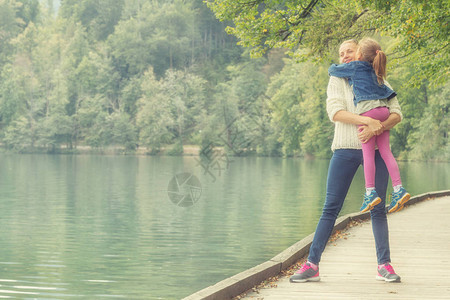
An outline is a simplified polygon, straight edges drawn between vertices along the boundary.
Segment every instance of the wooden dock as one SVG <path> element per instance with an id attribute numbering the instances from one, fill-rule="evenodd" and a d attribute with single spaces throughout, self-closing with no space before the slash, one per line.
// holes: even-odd
<path id="1" fill-rule="evenodd" d="M 348 230 L 346 237 L 328 245 L 323 254 L 320 266 L 321 282 L 289 283 L 289 277 L 282 277 L 276 283 L 277 287 L 265 288 L 247 294 L 244 299 L 264 300 L 315 299 L 384 299 L 450 299 L 450 196 L 445 196 L 411 205 L 399 212 L 388 215 L 392 264 L 397 274 L 401 276 L 401 283 L 388 283 L 375 280 L 377 263 L 376 259 L 374 238 L 372 233 L 371 222 L 365 222 Z"/>

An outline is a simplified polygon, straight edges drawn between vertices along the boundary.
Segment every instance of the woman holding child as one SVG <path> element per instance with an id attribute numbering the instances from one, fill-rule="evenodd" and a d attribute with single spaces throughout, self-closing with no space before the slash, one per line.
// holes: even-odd
<path id="1" fill-rule="evenodd" d="M 319 281 L 319 263 L 323 252 L 333 229 L 337 217 L 341 209 L 351 183 L 358 168 L 363 162 L 362 144 L 388 131 L 401 121 L 402 115 L 395 93 L 384 102 L 388 109 L 388 116 L 382 121 L 366 116 L 358 114 L 355 102 L 355 94 L 346 77 L 330 76 L 327 92 L 327 112 L 331 121 L 335 122 L 335 131 L 332 145 L 333 155 L 330 161 L 328 173 L 326 198 L 322 214 L 317 226 L 307 261 L 290 279 L 291 282 Z M 389 175 L 386 165 L 378 150 L 374 154 L 374 188 L 379 199 L 370 205 L 369 209 L 371 214 L 372 226 L 375 241 L 378 265 L 376 279 L 391 282 L 400 282 L 400 277 L 395 272 L 391 265 L 388 228 L 385 205 L 386 193 Z M 357 54 L 359 49 L 356 40 L 349 40 L 342 43 L 339 50 L 340 62 L 346 64 L 358 59 Z M 399 199 L 390 205 L 399 211 L 409 198 L 407 199 Z M 390 89 L 389 85 L 384 81 L 383 83 Z"/>

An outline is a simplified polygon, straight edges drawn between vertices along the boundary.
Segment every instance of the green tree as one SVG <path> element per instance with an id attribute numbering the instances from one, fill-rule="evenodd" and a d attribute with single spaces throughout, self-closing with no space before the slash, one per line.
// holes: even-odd
<path id="1" fill-rule="evenodd" d="M 19 8 L 17 12 L 17 17 L 23 21 L 23 28 L 26 28 L 30 22 L 37 23 L 39 20 L 40 14 L 41 12 L 39 0 L 16 0 L 15 2 L 19 3 Z"/>
<path id="2" fill-rule="evenodd" d="M 75 22 L 80 22 L 89 34 L 91 40 L 98 41 L 104 41 L 108 36 L 114 32 L 114 28 L 121 18 L 122 10 L 125 0 L 66 0 L 61 2 L 60 13 L 63 18 L 71 19 Z"/>
<path id="3" fill-rule="evenodd" d="M 119 70 L 122 77 L 126 78 L 145 72 L 149 66 L 152 66 L 157 77 L 162 77 L 167 69 L 172 68 L 183 68 L 192 65 L 195 55 L 195 42 L 199 40 L 198 32 L 194 22 L 195 18 L 195 14 L 190 5 L 183 1 L 176 1 L 172 3 L 165 3 L 161 4 L 155 1 L 144 3 L 136 16 L 119 22 L 114 33 L 110 36 L 108 40 L 117 70 Z"/>
<path id="4" fill-rule="evenodd" d="M 62 33 L 62 38 L 63 42 L 61 46 L 60 54 L 61 60 L 61 68 L 63 73 L 66 74 L 65 79 L 67 83 L 68 102 L 66 108 L 68 115 L 72 115 L 76 114 L 78 103 L 85 95 L 87 93 L 92 92 L 86 87 L 85 80 L 81 80 L 76 76 L 80 73 L 79 65 L 83 60 L 83 58 L 89 55 L 90 49 L 85 30 L 79 24 L 66 20 L 62 20 L 60 25 Z"/>
<path id="5" fill-rule="evenodd" d="M 153 151 L 159 151 L 163 145 L 171 142 L 174 134 L 172 129 L 176 123 L 171 113 L 171 107 L 167 97 L 162 93 L 162 89 L 159 82 L 155 77 L 152 70 L 150 70 L 144 73 L 142 84 L 142 98 L 139 99 L 138 103 L 139 111 L 137 115 L 137 125 L 139 132 L 139 143 L 149 148 Z"/>
<path id="6" fill-rule="evenodd" d="M 11 129 L 7 131 L 12 134 L 21 133 L 27 136 L 28 144 L 33 146 L 37 138 L 36 123 L 45 105 L 43 101 L 41 84 L 38 73 L 33 62 L 35 54 L 34 50 L 38 41 L 38 30 L 32 23 L 12 42 L 15 46 L 17 52 L 12 63 L 4 68 L 3 76 L 8 78 L 2 99 L 2 106 L 6 108 L 3 112 L 5 117 L 5 121 L 10 123 L 5 126 L 19 126 L 18 130 Z M 6 141 L 11 146 L 14 140 L 5 135 Z M 17 122 L 13 122 L 15 118 L 19 118 Z"/>
<path id="7" fill-rule="evenodd" d="M 148 70 L 142 84 L 143 97 L 139 101 L 139 112 L 137 116 L 137 124 L 140 131 L 140 139 L 143 145 L 151 148 L 158 149 L 164 144 L 174 142 L 180 146 L 191 140 L 192 135 L 200 130 L 198 125 L 203 114 L 205 98 L 204 97 L 204 87 L 205 81 L 199 77 L 188 72 L 168 70 L 165 77 L 157 81 L 152 72 Z"/>
<path id="8" fill-rule="evenodd" d="M 16 13 L 17 14 L 20 7 L 19 3 L 15 1 L 0 0 L 0 65 L 2 67 L 11 51 L 12 48 L 10 44 L 10 39 L 15 36 L 20 32 L 21 26 L 24 22 L 16 17 Z"/>
<path id="9" fill-rule="evenodd" d="M 232 20 L 235 24 L 227 28 L 228 32 L 238 37 L 240 45 L 252 48 L 253 55 L 258 56 L 275 47 L 290 49 L 296 57 L 305 58 L 305 57 L 322 58 L 330 55 L 342 41 L 351 38 L 357 38 L 363 35 L 372 34 L 376 31 L 398 38 L 399 42 L 394 49 L 396 56 L 400 61 L 411 60 L 419 71 L 413 81 L 416 83 L 425 78 L 438 82 L 446 81 L 449 72 L 448 45 L 449 26 L 448 22 L 449 2 L 440 0 L 429 1 L 421 0 L 371 1 L 335 0 L 324 1 L 312 0 L 288 0 L 284 1 L 274 0 L 245 0 L 237 2 L 233 0 L 208 0 L 208 4 L 220 20 Z"/>
<path id="10" fill-rule="evenodd" d="M 135 117 L 138 111 L 137 102 L 142 96 L 142 88 L 141 90 L 143 76 L 136 76 L 131 78 L 123 83 L 123 88 L 121 88 L 119 97 L 121 100 L 122 105 L 122 110 L 127 113 L 131 116 Z"/>
<path id="11" fill-rule="evenodd" d="M 33 129 L 33 125 L 30 119 L 25 116 L 20 116 L 12 122 L 10 126 L 5 129 L 4 134 L 3 141 L 7 147 L 16 151 L 20 152 L 25 151 L 29 146 L 34 144 L 35 138 Z"/>
<path id="12" fill-rule="evenodd" d="M 11 54 L 12 49 L 10 41 L 27 27 L 30 22 L 36 23 L 39 15 L 39 4 L 38 0 L 0 0 L 0 67 L 5 62 L 8 55 Z"/>
<path id="13" fill-rule="evenodd" d="M 256 150 L 258 144 L 262 142 L 265 137 L 263 133 L 266 112 L 264 108 L 264 97 L 268 80 L 266 76 L 263 72 L 263 68 L 266 63 L 266 59 L 262 58 L 255 60 L 249 60 L 248 53 L 243 55 L 243 62 L 235 65 L 231 65 L 227 68 L 227 72 L 229 79 L 220 89 L 217 96 L 221 107 L 217 110 L 222 117 L 224 130 L 220 133 L 220 137 L 223 143 L 227 146 L 228 150 L 238 155 L 246 151 L 252 151 Z"/>
<path id="14" fill-rule="evenodd" d="M 404 65 L 392 68 L 388 74 L 388 80 L 398 94 L 398 99 L 401 106 L 403 117 L 402 122 L 395 126 L 395 129 L 390 132 L 392 149 L 394 155 L 399 155 L 400 158 L 407 158 L 407 153 L 411 150 L 408 145 L 408 136 L 416 129 L 420 119 L 423 117 L 423 112 L 426 108 L 429 100 L 427 94 L 429 87 L 429 85 L 425 80 L 420 86 L 412 87 L 406 84 L 410 78 L 414 76 L 415 70 L 410 66 Z"/>
<path id="15" fill-rule="evenodd" d="M 78 125 L 78 134 L 81 139 L 85 141 L 88 145 L 93 147 L 98 148 L 105 145 L 105 142 L 102 138 L 102 124 L 107 117 L 107 113 L 103 109 L 101 104 L 105 101 L 102 96 L 98 95 L 92 96 L 86 96 L 82 98 L 79 102 L 77 106 L 77 111 L 74 117 Z"/>
<path id="16" fill-rule="evenodd" d="M 130 117 L 125 113 L 117 111 L 110 114 L 104 111 L 99 111 L 92 113 L 96 117 L 90 120 L 92 127 L 88 128 L 85 127 L 86 134 L 85 139 L 87 144 L 95 148 L 102 148 L 106 146 L 121 146 L 128 150 L 135 150 L 137 146 L 137 133 L 134 127 L 130 121 Z"/>
<path id="17" fill-rule="evenodd" d="M 380 1 L 362 1 L 369 9 L 378 12 L 375 16 L 368 21 L 370 27 L 374 28 L 382 34 L 397 38 L 397 42 L 392 49 L 392 63 L 399 63 L 411 65 L 415 70 L 415 74 L 408 81 L 416 86 L 422 84 L 423 80 L 426 80 L 433 84 L 441 84 L 448 81 L 448 76 L 450 63 L 448 53 L 450 28 L 449 21 L 450 1 L 434 0 L 429 1 L 421 0 L 413 0 L 403 1 L 399 0 L 391 1 Z"/>
<path id="18" fill-rule="evenodd" d="M 176 121 L 175 134 L 174 136 L 178 138 L 180 144 L 182 145 L 189 140 L 193 133 L 197 132 L 199 129 L 198 125 L 205 105 L 205 100 L 204 87 L 206 82 L 200 77 L 185 71 L 175 71 L 169 69 L 166 73 L 165 79 L 161 81 L 163 92 L 168 100 L 171 104 L 171 112 Z"/>
<path id="19" fill-rule="evenodd" d="M 450 103 L 450 84 L 448 83 L 438 88 L 428 88 L 425 94 L 428 104 L 421 112 L 421 117 L 416 119 L 416 123 L 412 127 L 407 139 L 407 147 L 410 151 L 407 155 L 407 159 L 420 160 L 449 160 L 449 147 L 450 119 L 449 115 Z"/>
<path id="20" fill-rule="evenodd" d="M 273 122 L 279 135 L 279 140 L 283 146 L 283 151 L 285 155 L 292 155 L 297 154 L 324 157 L 330 155 L 330 147 L 333 127 L 326 113 L 326 86 L 328 78 L 327 67 L 323 65 L 317 66 L 311 63 L 304 63 L 298 64 L 291 60 L 287 60 L 285 68 L 277 75 L 273 77 L 269 86 L 267 93 L 271 100 L 269 103 L 273 113 Z"/>

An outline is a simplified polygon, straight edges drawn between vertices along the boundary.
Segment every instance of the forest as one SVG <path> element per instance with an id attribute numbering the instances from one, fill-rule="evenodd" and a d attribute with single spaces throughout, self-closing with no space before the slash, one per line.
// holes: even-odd
<path id="1" fill-rule="evenodd" d="M 76 153 L 85 148 L 100 152 L 113 148 L 122 153 L 134 153 L 182 155 L 187 147 L 194 147 L 205 153 L 214 148 L 220 148 L 232 155 L 330 157 L 333 128 L 325 109 L 329 64 L 338 62 L 337 48 L 344 39 L 371 36 L 378 40 L 388 55 L 388 81 L 397 92 L 404 119 L 391 132 L 391 145 L 394 155 L 403 160 L 450 161 L 449 129 L 449 113 L 450 99 L 448 43 L 449 2 L 412 0 L 374 1 L 215 0 L 0 0 L 0 143 L 4 151 L 20 152 Z"/>

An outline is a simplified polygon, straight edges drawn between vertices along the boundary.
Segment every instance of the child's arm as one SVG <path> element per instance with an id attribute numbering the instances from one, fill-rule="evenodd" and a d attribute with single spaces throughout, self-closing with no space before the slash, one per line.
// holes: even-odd
<path id="1" fill-rule="evenodd" d="M 338 65 L 334 64 L 332 64 L 329 68 L 328 72 L 330 76 L 333 76 L 343 78 L 350 78 L 354 75 L 355 69 L 355 65 L 350 62 L 351 63 L 346 63 Z"/>

